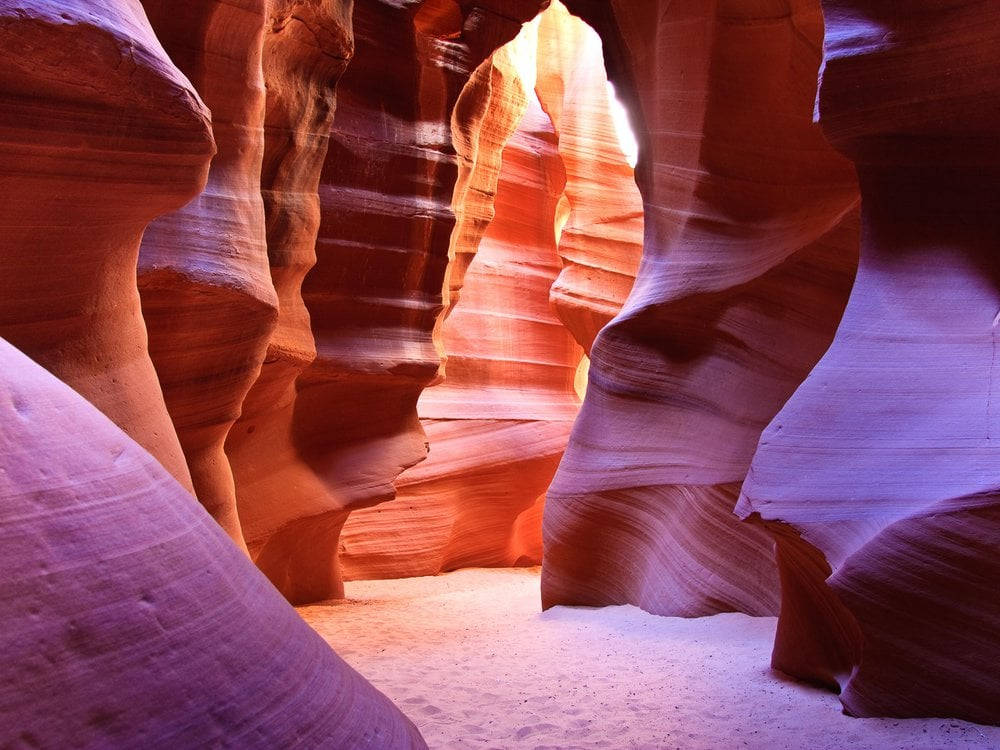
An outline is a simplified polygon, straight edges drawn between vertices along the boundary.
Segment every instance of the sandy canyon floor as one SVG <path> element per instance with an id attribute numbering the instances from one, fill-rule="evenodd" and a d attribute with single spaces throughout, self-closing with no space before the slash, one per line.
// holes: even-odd
<path id="1" fill-rule="evenodd" d="M 600 609 L 559 607 L 539 613 L 539 570 L 474 570 L 427 578 L 347 583 L 347 600 L 300 608 L 301 615 L 350 663 L 409 714 L 432 748 L 560 749 L 581 748 L 679 748 L 685 750 L 761 749 L 940 750 L 947 748 L 1000 748 L 1000 727 L 985 727 L 953 720 L 862 720 L 843 716 L 836 696 L 780 678 L 767 668 L 776 619 L 730 614 L 692 620 L 651 616 L 630 605 Z"/>

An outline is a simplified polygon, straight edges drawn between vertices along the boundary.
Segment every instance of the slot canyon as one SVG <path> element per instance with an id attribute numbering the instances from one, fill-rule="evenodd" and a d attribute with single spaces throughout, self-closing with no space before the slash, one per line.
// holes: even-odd
<path id="1" fill-rule="evenodd" d="M 1000 407 L 994 407 L 1000 312 L 1000 9 L 989 0 L 277 0 L 0 0 L 0 750 L 166 748 L 781 750 L 1000 748 Z"/>

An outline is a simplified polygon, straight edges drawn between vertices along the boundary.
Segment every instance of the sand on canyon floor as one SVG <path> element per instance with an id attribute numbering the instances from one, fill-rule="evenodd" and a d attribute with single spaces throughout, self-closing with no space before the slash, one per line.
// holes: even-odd
<path id="1" fill-rule="evenodd" d="M 767 668 L 776 619 L 730 614 L 694 619 L 651 616 L 632 606 L 592 608 L 559 607 L 540 613 L 538 569 L 471 569 L 434 577 L 347 583 L 347 600 L 299 608 L 301 615 L 356 669 L 398 704 L 420 729 L 430 748 L 566 749 L 575 748 L 680 748 L 684 750 L 724 750 L 733 749 L 940 750 L 947 748 L 1000 748 L 1000 728 L 942 719 L 858 719 L 845 716 L 835 695 L 781 678 Z"/>

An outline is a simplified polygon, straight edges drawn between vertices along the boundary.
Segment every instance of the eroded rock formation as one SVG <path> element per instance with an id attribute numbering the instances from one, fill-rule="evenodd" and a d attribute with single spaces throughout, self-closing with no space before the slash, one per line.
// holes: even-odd
<path id="1" fill-rule="evenodd" d="M 358 578 L 433 574 L 456 567 L 537 564 L 541 561 L 541 505 L 580 404 L 574 390 L 574 374 L 582 353 L 548 304 L 549 290 L 562 267 L 557 251 L 556 216 L 566 180 L 551 123 L 531 92 L 520 125 L 505 147 L 494 205 L 495 213 L 466 272 L 459 300 L 440 329 L 446 360 L 444 382 L 423 392 L 418 408 L 431 447 L 429 459 L 400 476 L 396 501 L 352 514 L 343 533 L 341 559 L 347 576 Z"/>
<path id="2" fill-rule="evenodd" d="M 265 0 L 167 2 L 163 0 L 143 0 L 147 16 L 169 55 L 194 85 L 212 112 L 212 127 L 217 147 L 204 191 L 181 209 L 153 222 L 146 231 L 140 253 L 138 281 L 151 354 L 168 408 L 186 457 L 197 498 L 238 544 L 243 544 L 230 465 L 223 449 L 224 441 L 259 370 L 277 312 L 277 300 L 269 271 L 260 180 L 264 140 L 264 85 L 261 61 L 267 7 Z"/>
<path id="3" fill-rule="evenodd" d="M 352 513 L 342 533 L 341 560 L 348 578 L 426 575 L 458 567 L 541 562 L 541 503 L 578 408 L 571 369 L 581 358 L 568 333 L 588 347 L 598 328 L 621 306 L 632 282 L 641 247 L 641 200 L 613 121 L 599 37 L 557 2 L 481 66 L 464 90 L 453 120 L 453 138 L 462 161 L 453 203 L 457 218 L 448 273 L 449 310 L 438 322 L 437 338 L 447 358 L 443 382 L 423 392 L 417 407 L 430 447 L 430 458 L 399 476 L 397 501 Z M 553 117 L 566 128 L 556 133 Z M 568 332 L 555 314 L 570 322 Z M 515 124 L 519 129 L 503 147 Z"/>
<path id="4" fill-rule="evenodd" d="M 850 213 L 857 196 L 851 165 L 828 146 L 811 118 L 822 35 L 821 9 L 808 1 L 627 3 L 567 2 L 599 30 L 618 93 L 629 103 L 641 150 L 636 176 L 645 204 L 645 245 L 636 284 L 623 309 L 594 341 L 587 397 L 546 504 L 543 605 L 632 603 L 654 613 L 693 616 L 728 610 L 761 614 L 777 612 L 778 588 L 769 536 L 739 522 L 732 511 L 759 434 L 828 346 L 848 295 L 856 257 Z"/>
<path id="5" fill-rule="evenodd" d="M 990 3 L 913 3 L 903 15 L 878 2 L 824 0 L 827 22 L 823 74 L 817 110 L 827 138 L 856 162 L 862 193 L 862 249 L 858 278 L 832 347 L 764 432 L 738 507 L 741 514 L 762 521 L 777 541 L 783 600 L 772 664 L 790 675 L 838 687 L 846 710 L 854 715 L 951 716 L 1000 724 L 1000 687 L 994 666 L 1000 661 L 1000 600 L 998 596 L 1000 517 L 995 389 L 1000 296 L 996 255 L 1000 229 L 1000 161 L 995 138 L 1000 87 L 1000 24 Z"/>
<path id="6" fill-rule="evenodd" d="M 214 148 L 208 112 L 187 80 L 169 60 L 137 3 L 124 0 L 45 2 L 41 0 L 20 0 L 0 5 L 0 61 L 4 102 L 0 110 L 0 227 L 0 263 L 3 269 L 0 291 L 0 334 L 80 393 L 142 445 L 188 490 L 192 480 L 165 406 L 156 373 L 149 356 L 135 277 L 140 238 L 150 219 L 180 206 L 201 190 Z"/>
<path id="7" fill-rule="evenodd" d="M 266 90 L 261 186 L 266 220 L 266 242 L 272 282 L 278 298 L 278 316 L 259 375 L 243 402 L 241 417 L 230 432 L 225 446 L 234 474 L 240 520 L 246 542 L 259 567 L 286 596 L 293 600 L 321 598 L 338 592 L 326 586 L 329 565 L 315 569 L 310 563 L 317 540 L 301 535 L 299 545 L 293 544 L 295 529 L 288 522 L 311 515 L 299 498 L 306 488 L 317 483 L 297 450 L 294 436 L 295 380 L 316 356 L 308 313 L 301 297 L 301 282 L 315 262 L 315 246 L 319 223 L 318 186 L 336 105 L 336 85 L 353 52 L 351 0 L 333 2 L 273 0 L 268 9 L 268 21 L 263 40 L 263 73 Z M 302 550 L 307 560 L 295 558 L 295 550 Z"/>
<path id="8" fill-rule="evenodd" d="M 80 396 L 8 344 L 0 340 L 0 638 L 4 678 L 0 683 L 0 740 L 9 747 L 185 747 L 224 745 L 247 747 L 423 748 L 424 744 L 414 726 L 386 698 L 343 662 L 277 593 L 194 499 L 146 452 Z"/>
<path id="9" fill-rule="evenodd" d="M 419 392 L 436 375 L 439 359 L 430 336 L 438 313 L 453 217 L 448 209 L 457 176 L 449 126 L 452 109 L 470 73 L 498 46 L 514 36 L 522 21 L 537 13 L 538 3 L 463 6 L 445 2 L 400 5 L 378 0 L 359 0 L 354 7 L 355 56 L 339 87 L 338 115 L 330 132 L 330 120 L 308 124 L 305 132 L 316 132 L 307 157 L 309 178 L 297 183 L 306 193 L 311 221 L 312 185 L 329 134 L 331 144 L 319 191 L 322 225 L 317 241 L 310 222 L 293 224 L 280 200 L 268 212 L 268 246 L 279 299 L 279 321 L 262 372 L 227 443 L 236 476 L 240 517 L 251 553 L 270 579 L 293 601 L 312 601 L 342 594 L 336 551 L 339 534 L 348 510 L 392 498 L 394 476 L 425 456 L 425 441 L 414 409 Z M 269 155 L 265 149 L 265 207 L 268 203 Z M 294 110 L 287 106 L 273 119 L 286 124 Z M 268 72 L 268 43 L 265 39 L 265 79 Z M 313 99 L 293 99 L 300 108 Z"/>
<path id="10" fill-rule="evenodd" d="M 539 17 L 536 88 L 542 104 L 558 133 L 559 151 L 566 173 L 566 216 L 558 247 L 564 266 L 550 293 L 557 314 L 588 353 L 599 330 L 620 311 L 633 285 L 642 251 L 643 229 L 643 208 L 632 165 L 623 150 L 610 99 L 601 41 L 597 33 L 584 22 L 570 14 L 562 3 L 556 2 Z"/>

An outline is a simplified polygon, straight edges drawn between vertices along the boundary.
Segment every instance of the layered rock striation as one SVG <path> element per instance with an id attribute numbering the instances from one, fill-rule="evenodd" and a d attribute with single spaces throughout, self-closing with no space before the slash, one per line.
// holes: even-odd
<path id="1" fill-rule="evenodd" d="M 558 242 L 563 269 L 550 291 L 552 303 L 559 317 L 588 354 L 599 330 L 619 312 L 633 286 L 643 246 L 643 204 L 635 179 L 631 153 L 625 154 L 628 125 L 606 77 L 601 39 L 584 21 L 571 15 L 563 4 L 557 1 L 539 17 L 536 91 L 558 135 L 559 153 L 566 172 L 564 225 Z"/>
<path id="2" fill-rule="evenodd" d="M 287 524 L 309 514 L 298 499 L 305 487 L 317 484 L 297 448 L 294 433 L 296 379 L 316 356 L 309 316 L 301 296 L 302 280 L 315 263 L 315 245 L 320 221 L 318 187 L 336 107 L 336 85 L 354 51 L 350 0 L 334 2 L 272 0 L 262 44 L 262 67 L 266 92 L 264 116 L 264 146 L 261 181 L 270 276 L 278 299 L 278 321 L 268 341 L 259 376 L 244 399 L 240 416 L 224 444 L 234 475 L 241 526 L 252 557 L 275 585 L 291 600 L 321 598 L 337 592 L 324 586 L 329 576 L 327 568 L 314 569 L 294 558 L 293 530 Z M 312 550 L 316 542 L 302 535 L 300 548 Z"/>
<path id="3" fill-rule="evenodd" d="M 0 340 L 0 645 L 4 658 L 0 697 L 0 741 L 10 747 L 200 747 L 207 744 L 247 747 L 425 748 L 419 733 L 391 702 L 342 661 L 281 597 L 195 500 L 145 451 L 80 396 L 8 344 Z"/>
<path id="4" fill-rule="evenodd" d="M 0 297 L 0 334 L 90 401 L 157 458 L 186 489 L 192 489 L 190 473 L 166 408 L 156 372 L 150 358 L 135 277 L 140 238 L 150 220 L 187 202 L 203 187 L 214 147 L 208 112 L 190 83 L 168 58 L 138 3 L 121 0 L 51 2 L 20 0 L 0 6 L 0 91 L 5 101 L 0 113 L 0 227 L 0 262 L 4 271 Z"/>
<path id="5" fill-rule="evenodd" d="M 428 575 L 460 567 L 538 564 L 541 560 L 541 504 L 580 404 L 574 389 L 575 371 L 582 353 L 549 305 L 549 289 L 562 268 L 557 250 L 557 214 L 566 179 L 551 122 L 531 92 L 519 127 L 505 146 L 494 204 L 495 213 L 465 274 L 460 298 L 440 329 L 446 360 L 444 381 L 422 393 L 418 408 L 430 446 L 430 458 L 400 476 L 396 501 L 353 513 L 342 533 L 341 561 L 349 578 Z"/>
<path id="6" fill-rule="evenodd" d="M 737 520 L 732 511 L 760 433 L 828 346 L 847 298 L 856 262 L 856 239 L 850 215 L 858 195 L 851 165 L 825 142 L 812 114 L 822 35 L 821 9 L 806 0 L 777 0 L 749 5 L 740 2 L 600 3 L 577 0 L 566 4 L 599 29 L 618 94 L 628 103 L 641 148 L 636 178 L 643 197 L 645 241 L 636 283 L 621 312 L 600 332 L 592 346 L 588 393 L 546 503 L 542 604 L 634 604 L 657 614 L 695 616 L 730 610 L 764 615 L 778 611 L 779 590 L 770 536 Z"/>
<path id="7" fill-rule="evenodd" d="M 354 58 L 339 86 L 337 119 L 318 122 L 317 138 L 301 140 L 311 148 L 294 162 L 270 161 L 265 146 L 264 189 L 272 272 L 279 298 L 279 320 L 262 372 L 226 445 L 235 469 L 240 517 L 252 556 L 269 577 L 293 602 L 313 601 L 342 594 L 337 558 L 338 535 L 349 510 L 392 498 L 394 477 L 425 456 L 425 441 L 414 409 L 419 392 L 437 374 L 439 358 L 431 336 L 438 315 L 453 219 L 449 207 L 458 172 L 449 127 L 452 111 L 468 77 L 494 49 L 514 36 L 522 21 L 537 12 L 537 3 L 514 8 L 434 2 L 404 5 L 373 0 L 358 1 L 353 8 Z M 269 208 L 268 165 L 281 166 L 274 179 L 299 175 L 306 199 L 295 208 L 275 191 Z M 302 113 L 315 114 L 311 98 L 288 95 L 268 117 L 278 122 L 302 123 Z M 265 79 L 268 73 L 268 42 L 265 38 Z M 300 14 L 289 12 L 290 30 Z M 324 65 L 333 64 L 328 49 Z"/>
<path id="8" fill-rule="evenodd" d="M 160 41 L 212 110 L 212 128 L 217 146 L 204 191 L 181 209 L 154 221 L 145 233 L 140 254 L 138 280 L 150 351 L 170 415 L 187 460 L 197 498 L 238 544 L 244 543 L 237 512 L 233 476 L 222 446 L 251 385 L 257 377 L 276 317 L 278 300 L 269 274 L 264 211 L 260 181 L 264 142 L 265 93 L 262 66 L 263 42 L 268 9 L 265 0 L 166 2 L 162 0 L 144 0 L 144 9 Z"/>
<path id="9" fill-rule="evenodd" d="M 776 538 L 783 599 L 772 664 L 784 672 L 838 689 L 846 711 L 859 716 L 949 716 L 1000 724 L 1000 688 L 993 665 L 1000 659 L 997 538 L 1000 534 L 996 438 L 998 431 L 995 390 L 1000 302 L 996 257 L 1000 160 L 994 134 L 1000 121 L 989 103 L 1000 97 L 1000 25 L 989 3 L 915 3 L 902 15 L 876 2 L 823 0 L 826 21 L 825 52 L 817 110 L 825 134 L 858 168 L 862 198 L 861 260 L 857 280 L 832 346 L 762 435 L 738 508 L 740 514 L 760 523 Z"/>

